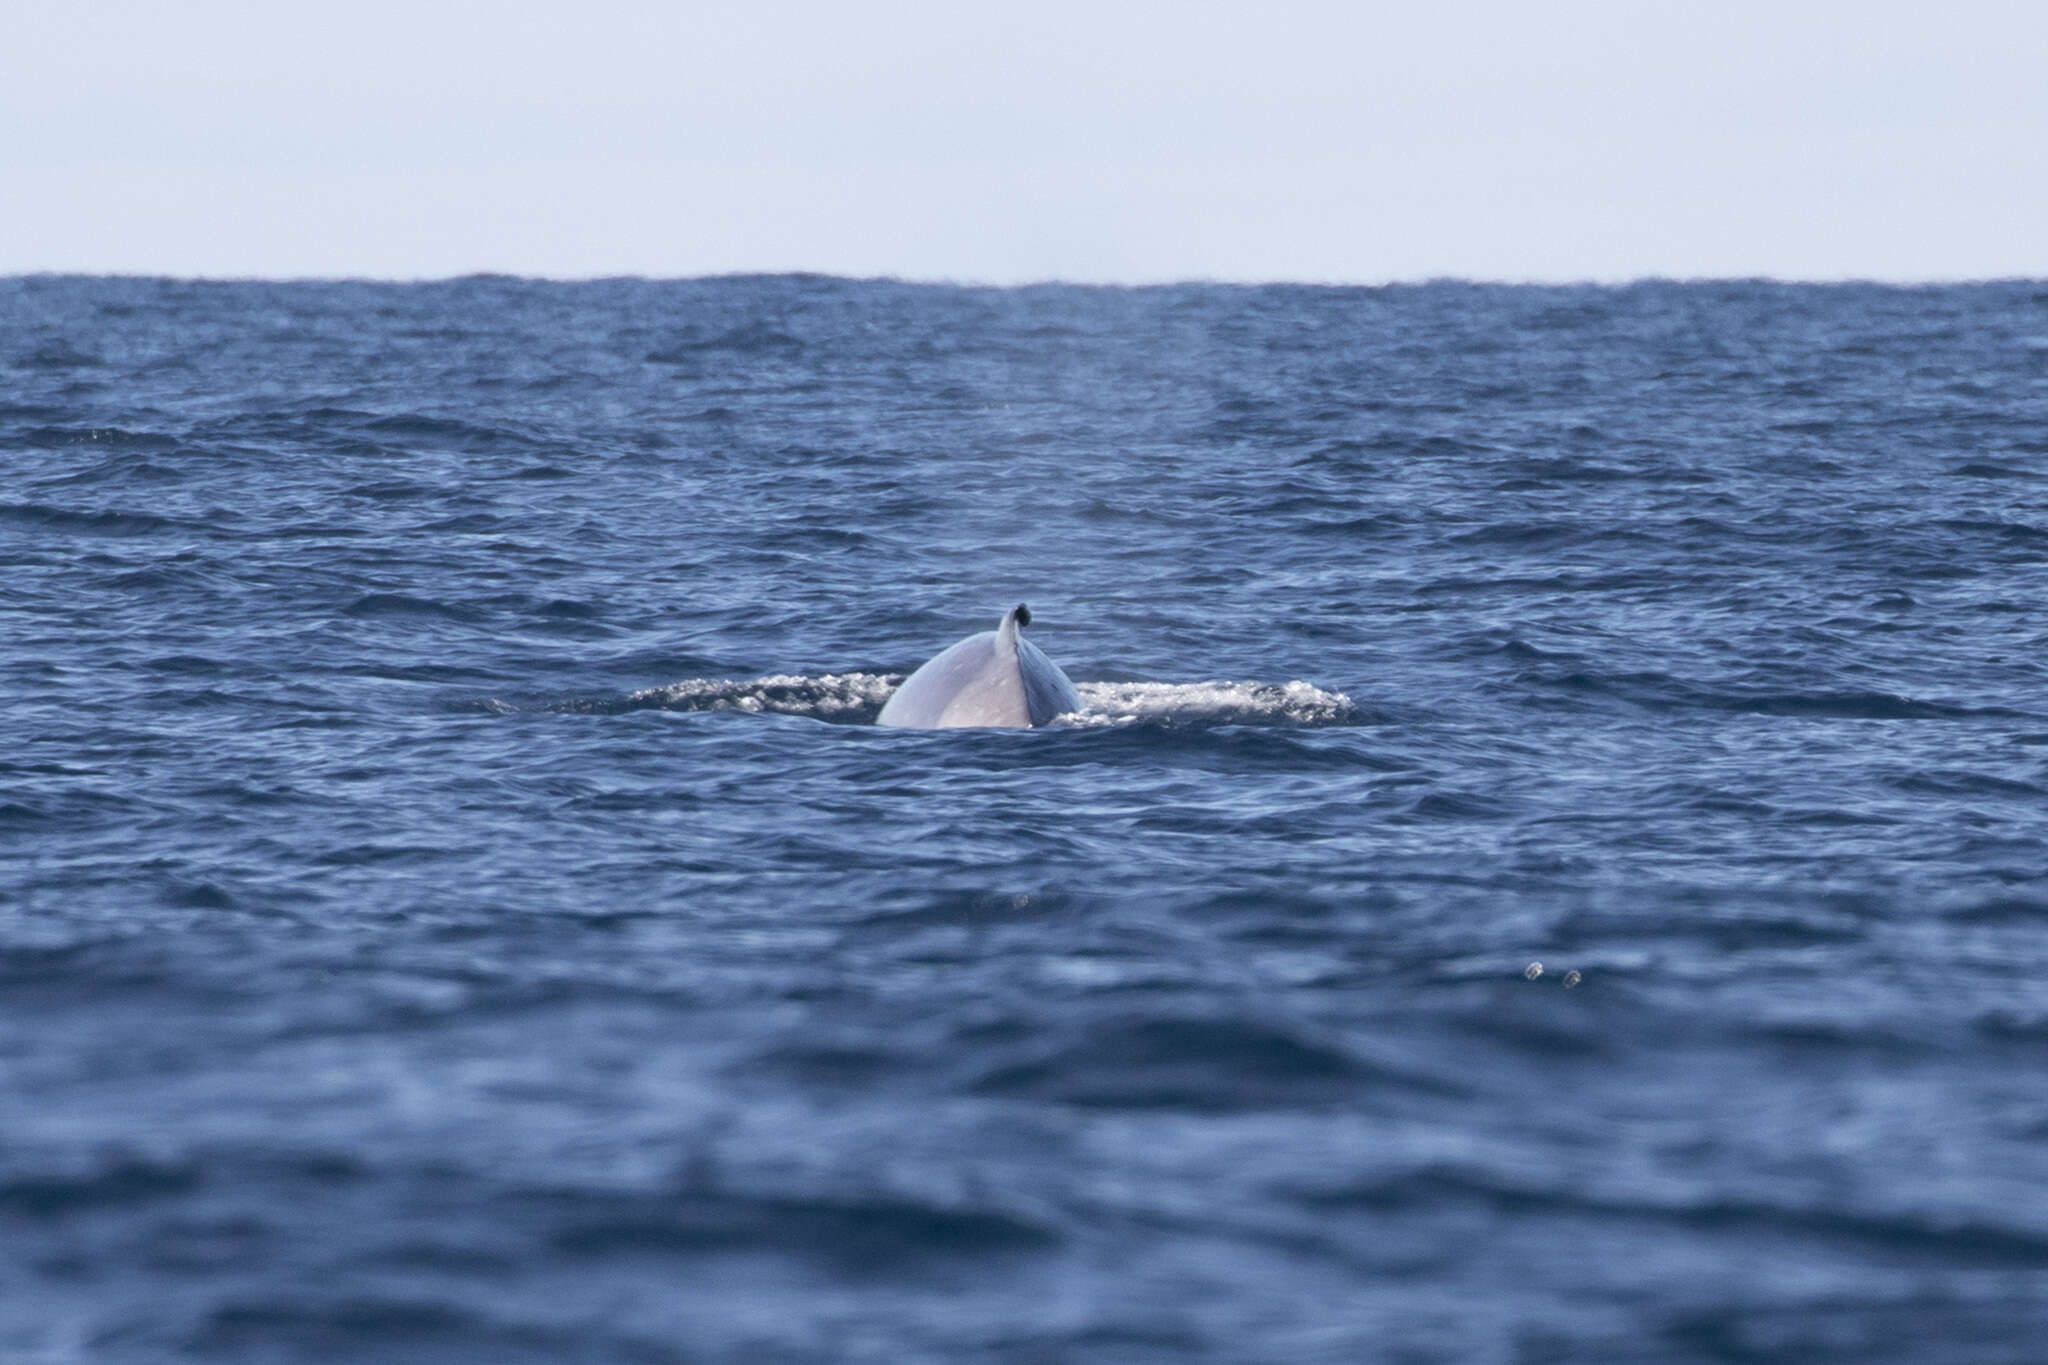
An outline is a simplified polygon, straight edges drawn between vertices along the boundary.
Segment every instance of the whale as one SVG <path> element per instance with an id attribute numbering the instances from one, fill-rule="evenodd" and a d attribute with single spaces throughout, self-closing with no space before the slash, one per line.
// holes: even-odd
<path id="1" fill-rule="evenodd" d="M 998 628 L 969 636 L 936 655 L 904 680 L 884 705 L 876 720 L 877 725 L 910 728 L 1003 727 L 1018 728 L 1044 726 L 1061 714 L 1080 710 L 1082 704 L 1073 683 L 1057 665 L 1019 632 L 1032 620 L 1028 606 L 1021 604 L 1006 614 Z"/>

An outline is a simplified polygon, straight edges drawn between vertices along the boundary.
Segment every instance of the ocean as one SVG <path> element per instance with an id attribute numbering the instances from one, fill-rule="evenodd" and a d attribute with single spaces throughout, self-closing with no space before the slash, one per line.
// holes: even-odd
<path id="1" fill-rule="evenodd" d="M 765 275 L 692 280 L 257 283 L 37 276 L 0 284 L 0 1363 L 152 1362 L 2039 1361 L 2048 1261 L 2048 285 L 1803 285 L 974 287 Z M 871 722 L 906 672 L 1022 601 L 1086 706 L 1042 730 L 896 731 Z"/>

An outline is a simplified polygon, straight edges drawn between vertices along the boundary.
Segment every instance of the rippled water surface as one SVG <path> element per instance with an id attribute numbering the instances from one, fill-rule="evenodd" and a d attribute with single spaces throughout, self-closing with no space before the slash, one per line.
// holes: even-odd
<path id="1" fill-rule="evenodd" d="M 50 278 L 0 282 L 0 1361 L 2036 1361 L 2048 1299 L 2048 292 L 2040 285 L 977 289 L 787 277 L 668 283 L 217 284 Z M 1087 708 L 1042 731 L 896 731 L 870 723 L 900 676 L 1021 600 Z"/>

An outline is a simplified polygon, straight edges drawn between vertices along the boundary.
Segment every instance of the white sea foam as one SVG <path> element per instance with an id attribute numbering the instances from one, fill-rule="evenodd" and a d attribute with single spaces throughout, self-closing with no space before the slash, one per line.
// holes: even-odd
<path id="1" fill-rule="evenodd" d="M 1299 680 L 1280 684 L 1245 681 L 1076 683 L 1084 709 L 1057 718 L 1055 726 L 1086 727 L 1137 725 L 1208 726 L 1229 724 L 1311 726 L 1354 724 L 1360 719 L 1360 710 L 1346 695 Z M 759 714 L 790 714 L 843 723 L 871 723 L 903 675 L 853 672 L 821 675 L 773 675 L 744 680 L 690 679 L 633 693 L 618 710 L 652 708 L 680 711 L 734 711 Z M 614 709 L 580 702 L 570 709 Z"/>
<path id="2" fill-rule="evenodd" d="M 852 673 L 818 675 L 773 675 L 747 680 L 692 679 L 634 693 L 629 699 L 630 706 L 687 711 L 731 711 L 804 715 L 826 720 L 852 722 L 871 720 L 903 677 L 897 674 Z"/>
<path id="3" fill-rule="evenodd" d="M 1088 725 L 1121 725 L 1143 723 L 1199 725 L 1248 724 L 1317 726 L 1351 724 L 1359 720 L 1359 708 L 1344 694 L 1297 680 L 1280 684 L 1246 681 L 1077 683 L 1085 710 L 1059 719 L 1059 724 Z"/>

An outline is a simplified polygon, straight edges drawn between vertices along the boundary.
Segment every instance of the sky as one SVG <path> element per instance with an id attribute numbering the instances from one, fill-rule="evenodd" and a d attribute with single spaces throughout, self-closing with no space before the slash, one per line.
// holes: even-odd
<path id="1" fill-rule="evenodd" d="M 793 3 L 697 4 L 618 0 L 324 4 L 0 0 L 0 274 L 47 271 L 222 277 L 430 278 L 484 271 L 561 278 L 792 270 L 971 282 L 1226 280 L 1623 280 L 1648 276 L 1916 280 L 2048 277 L 2048 5 L 2037 0 L 1678 2 L 1449 0 L 1445 3 Z"/>

